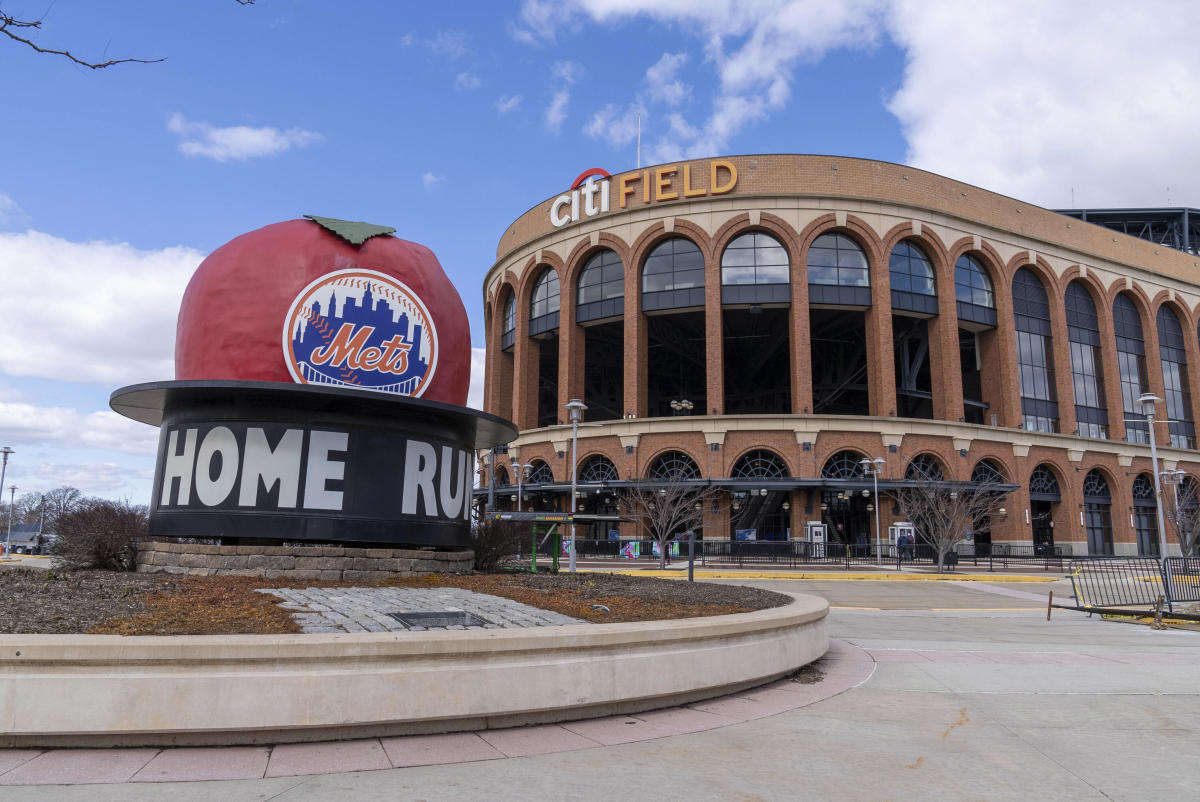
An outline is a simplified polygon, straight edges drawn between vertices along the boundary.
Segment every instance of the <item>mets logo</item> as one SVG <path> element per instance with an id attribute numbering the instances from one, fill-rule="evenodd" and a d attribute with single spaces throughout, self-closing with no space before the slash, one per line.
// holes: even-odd
<path id="1" fill-rule="evenodd" d="M 392 277 L 376 271 L 354 268 L 329 273 L 308 285 L 293 301 L 283 328 L 283 352 L 289 372 L 297 383 L 336 385 L 418 397 L 427 389 L 437 364 L 437 337 L 434 323 L 424 304 L 411 289 Z"/>

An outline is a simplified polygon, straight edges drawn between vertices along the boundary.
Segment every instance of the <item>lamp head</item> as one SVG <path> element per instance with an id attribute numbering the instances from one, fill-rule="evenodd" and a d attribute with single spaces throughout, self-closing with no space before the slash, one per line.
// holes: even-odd
<path id="1" fill-rule="evenodd" d="M 573 423 L 577 423 L 581 421 L 583 412 L 588 408 L 581 400 L 576 398 L 571 400 L 566 404 L 566 408 L 569 414 L 569 420 Z"/>

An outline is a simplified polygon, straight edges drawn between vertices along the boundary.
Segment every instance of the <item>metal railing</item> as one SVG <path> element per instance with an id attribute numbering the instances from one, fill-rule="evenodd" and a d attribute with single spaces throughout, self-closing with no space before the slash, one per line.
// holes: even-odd
<path id="1" fill-rule="evenodd" d="M 1068 567 L 1075 597 L 1079 607 L 1100 609 L 1109 608 L 1148 609 L 1156 606 L 1161 598 L 1165 602 L 1167 610 L 1173 610 L 1175 604 L 1200 601 L 1200 558 L 1168 558 L 1162 561 L 1152 557 L 1079 557 L 1071 560 Z"/>
<path id="2" fill-rule="evenodd" d="M 898 570 L 913 566 L 936 567 L 938 563 L 937 551 L 933 546 L 923 543 L 905 547 L 884 545 L 878 558 L 872 544 L 812 543 L 801 541 L 766 541 L 700 540 L 695 543 L 695 558 L 700 565 L 773 565 L 779 567 L 820 566 L 832 568 L 872 567 L 879 563 Z M 960 544 L 958 548 L 946 555 L 945 566 L 951 570 L 963 565 L 970 565 L 972 569 L 993 571 L 1014 566 L 1035 566 L 1047 571 L 1064 571 L 1067 557 L 1061 547 L 1035 548 L 1033 544 Z M 576 540 L 577 559 L 603 560 L 614 559 L 657 561 L 652 540 Z M 679 558 L 686 558 L 686 544 L 680 544 Z"/>

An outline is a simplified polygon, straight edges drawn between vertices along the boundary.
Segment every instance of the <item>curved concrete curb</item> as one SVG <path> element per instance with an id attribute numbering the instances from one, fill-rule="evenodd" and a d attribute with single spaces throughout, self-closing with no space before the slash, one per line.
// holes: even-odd
<path id="1" fill-rule="evenodd" d="M 240 780 L 460 763 L 568 751 L 645 741 L 719 728 L 798 709 L 830 698 L 866 682 L 876 665 L 869 653 L 835 639 L 826 654 L 814 664 L 823 675 L 818 682 L 808 684 L 782 679 L 754 689 L 690 705 L 625 716 L 618 716 L 520 728 L 334 742 L 268 746 L 131 749 L 0 750 L 0 785 L 43 785 Z"/>
<path id="2" fill-rule="evenodd" d="M 373 736 L 488 729 L 633 712 L 710 698 L 768 682 L 819 658 L 828 649 L 825 600 L 796 594 L 790 605 L 746 614 L 680 620 L 479 631 L 326 635 L 141 637 L 0 635 L 0 746 L 100 746 L 279 743 Z"/>

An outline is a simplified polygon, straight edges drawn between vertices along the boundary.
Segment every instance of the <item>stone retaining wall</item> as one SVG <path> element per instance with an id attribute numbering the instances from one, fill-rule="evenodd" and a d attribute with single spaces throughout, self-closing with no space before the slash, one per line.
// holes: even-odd
<path id="1" fill-rule="evenodd" d="M 312 546 L 208 545 L 154 541 L 140 543 L 137 556 L 137 571 L 145 573 L 167 573 L 204 576 L 209 575 L 261 576 L 267 578 L 282 577 L 309 580 L 379 581 L 395 576 L 440 573 L 458 574 L 472 572 L 475 555 L 470 551 L 449 552 L 417 549 L 365 548 L 333 546 Z"/>
<path id="2" fill-rule="evenodd" d="M 0 748 L 263 744 L 473 730 L 625 714 L 717 697 L 769 682 L 821 657 L 828 648 L 825 599 L 793 594 L 792 604 L 749 613 L 690 619 L 482 630 L 295 635 L 158 636 L 0 635 Z"/>

